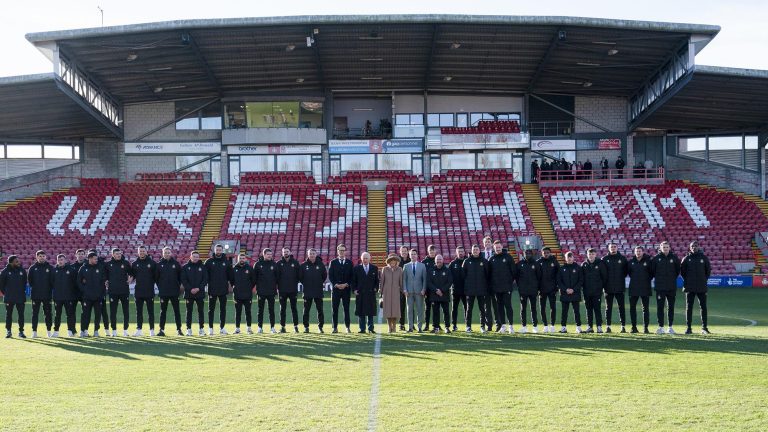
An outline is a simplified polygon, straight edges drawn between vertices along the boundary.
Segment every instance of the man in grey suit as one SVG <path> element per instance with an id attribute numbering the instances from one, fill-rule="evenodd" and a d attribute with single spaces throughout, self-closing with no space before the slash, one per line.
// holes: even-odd
<path id="1" fill-rule="evenodd" d="M 418 252 L 414 249 L 410 249 L 410 262 L 405 265 L 403 269 L 403 291 L 406 298 L 407 306 L 407 318 L 409 327 L 408 332 L 414 332 L 414 320 L 416 321 L 418 332 L 421 334 L 424 317 L 424 297 L 426 293 L 427 285 L 427 273 L 425 264 L 419 262 Z"/>

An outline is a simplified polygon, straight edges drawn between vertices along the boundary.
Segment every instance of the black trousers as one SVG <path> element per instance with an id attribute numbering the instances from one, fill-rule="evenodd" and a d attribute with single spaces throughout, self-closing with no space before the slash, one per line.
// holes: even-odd
<path id="1" fill-rule="evenodd" d="M 424 329 L 425 331 L 429 329 L 429 326 L 431 318 L 431 304 L 427 301 L 426 300 L 427 299 L 429 294 L 425 293 L 424 299 L 425 299 L 425 310 Z"/>
<path id="2" fill-rule="evenodd" d="M 297 297 L 297 293 L 287 293 L 285 294 L 280 294 L 279 298 L 280 312 L 280 323 L 281 327 L 285 327 L 286 323 L 286 319 L 287 307 L 289 301 L 292 315 L 293 325 L 298 327 L 298 316 Z"/>
<path id="3" fill-rule="evenodd" d="M 39 316 L 40 308 L 42 304 L 44 314 L 44 318 L 47 331 L 50 331 L 52 327 L 52 309 L 50 300 L 32 300 L 32 331 L 35 332 L 37 331 Z"/>
<path id="4" fill-rule="evenodd" d="M 637 307 L 638 299 L 641 300 L 643 317 L 643 325 L 647 328 L 649 324 L 649 296 L 630 296 L 630 315 L 631 325 L 636 328 L 637 324 Z"/>
<path id="5" fill-rule="evenodd" d="M 580 302 L 576 301 L 570 302 L 562 302 L 562 309 L 561 326 L 565 327 L 567 324 L 567 320 L 569 311 L 569 307 L 573 307 L 576 325 L 581 327 L 581 321 Z"/>
<path id="6" fill-rule="evenodd" d="M 485 296 L 486 302 L 486 320 L 485 324 L 487 329 L 491 329 L 493 322 L 497 327 L 501 325 L 501 321 L 500 321 L 497 313 L 498 309 L 497 299 L 494 294 L 490 294 L 487 296 Z M 493 318 L 496 314 L 495 319 Z"/>
<path id="7" fill-rule="evenodd" d="M 612 322 L 612 307 L 615 298 L 619 312 L 620 322 L 621 326 L 625 326 L 626 322 L 625 315 L 625 296 L 623 292 L 621 293 L 605 293 L 606 301 L 605 307 L 606 309 L 606 322 L 607 326 L 611 326 Z"/>
<path id="8" fill-rule="evenodd" d="M 111 320 L 110 322 L 112 330 L 116 330 L 117 324 L 117 312 L 118 304 L 122 304 L 123 322 L 123 329 L 127 330 L 129 326 L 129 294 L 123 295 L 110 295 L 110 316 Z"/>
<path id="9" fill-rule="evenodd" d="M 343 290 L 334 289 L 332 291 L 332 324 L 334 329 L 337 329 L 338 323 L 338 315 L 340 302 L 343 307 L 344 317 L 344 323 L 346 328 L 350 328 L 350 303 L 351 289 L 347 288 Z"/>
<path id="10" fill-rule="evenodd" d="M 75 301 L 55 301 L 55 307 L 54 330 L 58 332 L 60 327 L 62 315 L 62 309 L 66 312 L 67 318 L 67 327 L 68 331 L 72 332 L 76 332 L 76 316 L 75 318 L 77 302 Z"/>
<path id="11" fill-rule="evenodd" d="M 544 326 L 548 326 L 549 324 L 554 325 L 556 321 L 556 292 L 552 291 L 554 292 L 548 293 L 539 293 L 540 304 L 541 310 L 541 315 L 542 321 Z M 547 315 L 547 303 L 549 303 L 549 320 L 548 322 Z"/>
<path id="12" fill-rule="evenodd" d="M 271 295 L 265 296 L 259 295 L 258 300 L 258 326 L 261 327 L 263 326 L 263 317 L 265 301 L 268 303 L 268 310 L 270 325 L 272 327 L 274 327 L 275 321 L 275 296 Z"/>
<path id="13" fill-rule="evenodd" d="M 240 327 L 243 309 L 245 309 L 246 326 L 251 328 L 252 320 L 252 299 L 235 299 L 235 306 L 236 318 L 235 322 L 236 324 L 236 328 Z"/>
<path id="14" fill-rule="evenodd" d="M 447 330 L 451 323 L 451 318 L 449 312 L 449 305 L 448 301 L 443 301 L 441 302 L 437 301 L 435 302 L 431 302 L 430 306 L 433 310 L 433 328 L 440 328 L 440 309 L 442 309 L 444 323 Z"/>
<path id="15" fill-rule="evenodd" d="M 205 324 L 204 315 L 204 299 L 186 299 L 186 328 L 191 330 L 193 309 L 195 306 L 197 307 L 199 328 L 203 329 Z"/>
<path id="16" fill-rule="evenodd" d="M 455 326 L 457 325 L 458 312 L 459 304 L 463 305 L 462 306 L 463 315 L 466 316 L 467 300 L 466 296 L 462 295 L 452 294 L 452 325 Z M 401 303 L 401 309 L 405 307 L 403 303 Z M 401 316 L 401 322 L 403 319 Z"/>
<path id="17" fill-rule="evenodd" d="M 690 329 L 692 322 L 692 318 L 693 304 L 695 299 L 698 298 L 698 302 L 700 307 L 700 313 L 702 325 L 702 329 L 707 327 L 707 293 L 696 293 L 686 292 L 686 326 Z"/>
<path id="18" fill-rule="evenodd" d="M 227 295 L 225 294 L 223 295 L 210 295 L 209 298 L 208 313 L 208 317 L 209 327 L 213 328 L 214 316 L 214 312 L 215 314 L 217 299 L 219 303 L 219 320 L 220 328 L 224 328 L 226 321 Z"/>
<path id="19" fill-rule="evenodd" d="M 103 303 L 103 300 L 99 299 L 94 301 L 87 300 L 83 300 L 83 305 L 81 317 L 81 331 L 87 331 L 90 325 L 91 317 L 91 311 L 94 315 L 94 321 L 95 329 L 97 332 L 100 328 L 101 315 Z"/>
<path id="20" fill-rule="evenodd" d="M 666 308 L 667 316 L 668 326 L 673 326 L 676 295 L 676 291 L 656 291 L 657 307 L 657 318 L 659 327 L 664 327 L 665 310 Z"/>
<path id="21" fill-rule="evenodd" d="M 323 298 L 304 298 L 303 315 L 303 324 L 305 328 L 308 328 L 310 324 L 309 320 L 310 312 L 313 302 L 317 313 L 318 324 L 318 328 L 322 329 L 324 322 L 324 315 Z"/>
<path id="22" fill-rule="evenodd" d="M 513 325 L 513 310 L 511 302 L 511 292 L 502 292 L 500 293 L 494 293 L 495 298 L 497 307 L 496 314 L 496 327 L 498 328 L 508 320 L 510 325 Z"/>
<path id="23" fill-rule="evenodd" d="M 109 327 L 110 323 L 108 311 L 107 298 L 105 295 L 102 299 L 101 304 L 101 315 L 103 323 L 103 326 L 105 330 L 110 328 Z"/>
<path id="24" fill-rule="evenodd" d="M 602 295 L 590 296 L 585 296 L 585 304 L 587 316 L 587 325 L 591 328 L 595 324 L 598 326 L 602 326 L 603 321 L 601 303 L 602 299 Z"/>
<path id="25" fill-rule="evenodd" d="M 400 326 L 404 326 L 406 321 L 406 306 L 407 300 L 404 294 L 401 291 L 400 296 L 400 309 L 401 315 L 399 321 Z M 454 318 L 454 324 L 455 322 L 455 316 Z"/>
<path id="26" fill-rule="evenodd" d="M 170 303 L 173 309 L 174 314 L 174 318 L 177 330 L 181 332 L 181 319 L 179 301 L 179 296 L 161 296 L 160 299 L 160 330 L 164 331 L 167 316 L 168 304 Z"/>
<path id="27" fill-rule="evenodd" d="M 143 317 L 144 309 L 145 304 L 147 311 L 149 324 L 150 329 L 154 329 L 154 297 L 150 298 L 135 298 L 137 313 L 137 329 L 141 330 L 143 326 L 144 316 Z"/>
<path id="28" fill-rule="evenodd" d="M 521 322 L 523 327 L 527 327 L 527 317 L 528 315 L 527 308 L 530 304 L 530 310 L 531 322 L 533 327 L 537 327 L 538 323 L 537 296 L 538 295 L 524 295 L 520 294 L 521 313 Z"/>
<path id="29" fill-rule="evenodd" d="M 13 317 L 13 311 L 15 307 L 18 317 L 18 323 L 19 331 L 23 332 L 24 325 L 25 305 L 24 303 L 5 303 L 6 313 L 6 330 L 11 332 Z"/>
<path id="30" fill-rule="evenodd" d="M 471 328 L 472 322 L 472 315 L 474 307 L 475 301 L 477 300 L 480 312 L 480 316 L 481 324 L 482 325 L 488 321 L 486 313 L 486 305 L 487 303 L 486 296 L 466 296 L 467 300 L 467 305 L 466 309 L 465 318 L 466 326 Z"/>

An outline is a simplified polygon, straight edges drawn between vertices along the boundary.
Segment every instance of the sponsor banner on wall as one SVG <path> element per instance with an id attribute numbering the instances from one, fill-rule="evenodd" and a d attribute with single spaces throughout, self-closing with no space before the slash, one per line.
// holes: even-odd
<path id="1" fill-rule="evenodd" d="M 531 140 L 531 150 L 536 151 L 559 151 L 576 150 L 576 140 L 564 139 L 562 140 Z"/>
<path id="2" fill-rule="evenodd" d="M 334 154 L 359 154 L 382 153 L 419 153 L 423 152 L 423 140 L 420 138 L 407 138 L 405 139 L 377 140 L 329 140 L 329 153 Z"/>
<path id="3" fill-rule="evenodd" d="M 768 288 L 768 275 L 761 275 L 759 276 L 753 276 L 752 286 L 756 287 L 767 288 Z"/>
<path id="4" fill-rule="evenodd" d="M 747 276 L 710 276 L 707 281 L 707 285 L 713 287 L 752 287 L 754 280 L 759 277 Z M 678 287 L 683 287 L 683 281 L 682 277 L 678 277 L 677 283 Z"/>
<path id="5" fill-rule="evenodd" d="M 221 142 L 124 142 L 125 154 L 206 154 L 217 153 L 221 151 Z"/>
<path id="6" fill-rule="evenodd" d="M 620 150 L 622 146 L 623 140 L 620 138 L 605 138 L 603 139 L 580 139 L 576 140 L 576 150 Z"/>
<path id="7" fill-rule="evenodd" d="M 226 147 L 229 155 L 262 155 L 271 154 L 275 155 L 292 154 L 321 154 L 323 148 L 319 145 L 231 145 Z"/>

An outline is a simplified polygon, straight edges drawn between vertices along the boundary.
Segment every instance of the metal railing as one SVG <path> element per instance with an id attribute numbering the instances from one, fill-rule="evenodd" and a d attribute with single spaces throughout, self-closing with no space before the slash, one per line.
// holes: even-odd
<path id="1" fill-rule="evenodd" d="M 590 170 L 540 170 L 536 179 L 542 186 L 565 185 L 585 186 L 594 185 L 606 186 L 615 185 L 654 184 L 662 184 L 665 179 L 665 173 L 664 168 L 644 169 L 646 168 L 624 168 L 626 169 Z"/>

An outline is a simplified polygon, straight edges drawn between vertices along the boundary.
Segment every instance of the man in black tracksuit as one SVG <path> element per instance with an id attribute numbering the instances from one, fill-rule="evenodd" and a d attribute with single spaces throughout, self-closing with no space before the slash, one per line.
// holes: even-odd
<path id="1" fill-rule="evenodd" d="M 350 310 L 351 284 L 353 272 L 353 266 L 352 261 L 346 258 L 346 246 L 340 243 L 337 247 L 337 258 L 331 261 L 329 268 L 329 279 L 332 286 L 332 322 L 333 328 L 332 333 L 337 333 L 339 303 L 342 303 L 344 314 L 344 322 L 347 333 L 350 333 Z"/>
<path id="2" fill-rule="evenodd" d="M 580 304 L 582 294 L 583 280 L 583 271 L 574 261 L 573 252 L 569 251 L 565 255 L 566 263 L 560 267 L 558 274 L 558 287 L 560 294 L 560 299 L 562 306 L 561 328 L 560 333 L 567 333 L 566 327 L 569 307 L 573 306 L 576 325 L 576 333 L 581 333 L 581 327 Z"/>
<path id="3" fill-rule="evenodd" d="M 26 338 L 24 331 L 24 319 L 26 298 L 27 272 L 22 268 L 19 260 L 16 255 L 10 255 L 7 261 L 7 265 L 0 273 L 0 293 L 4 298 L 6 313 L 6 338 L 12 338 L 11 332 L 14 308 L 17 311 L 19 332 L 18 336 L 23 339 Z"/>
<path id="4" fill-rule="evenodd" d="M 654 288 L 656 292 L 657 302 L 657 318 L 659 327 L 656 332 L 658 334 L 664 334 L 664 325 L 665 309 L 666 309 L 668 320 L 667 334 L 675 334 L 673 327 L 673 323 L 677 282 L 677 277 L 679 276 L 681 263 L 679 258 L 671 251 L 669 242 L 664 241 L 660 243 L 658 254 L 654 256 L 651 262 L 651 272 L 654 279 Z"/>
<path id="5" fill-rule="evenodd" d="M 130 263 L 124 258 L 121 250 L 115 247 L 112 251 L 112 259 L 104 264 L 105 277 L 107 281 L 110 304 L 110 312 L 112 336 L 117 336 L 117 312 L 118 304 L 122 304 L 123 322 L 123 335 L 128 336 L 127 332 L 129 324 L 129 297 L 130 293 L 128 280 L 133 277 L 133 270 Z M 105 328 L 105 332 L 109 336 L 109 328 Z"/>
<path id="6" fill-rule="evenodd" d="M 231 273 L 231 284 L 233 288 L 233 295 L 235 303 L 236 320 L 235 334 L 239 334 L 243 309 L 245 309 L 246 327 L 247 334 L 252 334 L 252 303 L 256 279 L 253 267 L 247 261 L 246 253 L 240 253 L 238 257 L 238 261 L 233 267 Z"/>
<path id="7" fill-rule="evenodd" d="M 223 246 L 218 244 L 214 248 L 214 255 L 204 262 L 208 278 L 208 294 L 209 302 L 208 313 L 209 335 L 213 335 L 213 321 L 217 300 L 219 304 L 219 334 L 227 334 L 225 327 L 226 319 L 227 299 L 228 293 L 232 291 L 229 282 L 231 279 L 231 266 L 227 265 L 227 259 L 223 252 Z"/>
<path id="8" fill-rule="evenodd" d="M 91 314 L 92 310 L 94 314 L 94 326 L 95 324 L 94 336 L 99 336 L 98 332 L 100 327 L 102 307 L 103 300 L 106 294 L 106 279 L 102 265 L 98 261 L 98 255 L 94 252 L 89 252 L 87 256 L 87 263 L 81 267 L 78 272 L 78 283 L 82 294 L 83 308 L 81 318 L 81 337 L 87 337 L 91 318 Z"/>
<path id="9" fill-rule="evenodd" d="M 537 261 L 541 270 L 541 276 L 538 296 L 539 294 L 542 321 L 544 325 L 544 332 L 549 333 L 554 332 L 554 326 L 556 319 L 556 298 L 558 290 L 557 285 L 557 279 L 559 272 L 559 264 L 556 258 L 551 252 L 549 246 L 542 248 L 542 255 Z M 549 303 L 549 322 L 547 315 L 547 303 Z"/>
<path id="10" fill-rule="evenodd" d="M 75 261 L 71 264 L 76 274 L 83 265 L 87 264 L 86 253 L 84 249 L 77 249 L 75 253 Z M 80 303 L 82 309 L 82 294 L 79 289 L 79 283 L 76 282 L 75 287 L 77 291 L 77 303 Z"/>
<path id="11" fill-rule="evenodd" d="M 453 278 L 451 270 L 444 265 L 444 261 L 442 255 L 436 255 L 434 262 L 434 266 L 427 270 L 427 281 L 428 301 L 429 305 L 433 310 L 433 333 L 439 333 L 442 329 L 440 326 L 440 309 L 442 309 L 445 327 L 445 333 L 451 333 L 450 326 L 451 322 L 449 312 L 450 290 L 453 283 Z"/>
<path id="12" fill-rule="evenodd" d="M 637 311 L 636 311 L 638 299 L 641 300 L 642 306 L 644 330 L 645 335 L 649 333 L 649 298 L 651 294 L 651 260 L 650 256 L 646 254 L 642 246 L 636 246 L 634 249 L 634 257 L 629 261 L 628 268 L 628 272 L 630 279 L 629 285 L 630 307 L 631 333 L 638 333 L 637 324 Z"/>
<path id="13" fill-rule="evenodd" d="M 711 274 L 711 265 L 709 259 L 699 248 L 698 242 L 694 241 L 690 245 L 688 255 L 682 260 L 681 267 L 681 275 L 683 279 L 683 291 L 686 295 L 686 334 L 691 334 L 692 314 L 694 299 L 698 299 L 701 312 L 702 334 L 710 334 L 707 324 L 707 282 Z"/>
<path id="14" fill-rule="evenodd" d="M 463 262 L 466 258 L 465 250 L 463 246 L 457 246 L 455 258 L 450 264 L 449 267 L 452 274 L 452 280 L 453 284 L 452 289 L 452 331 L 457 331 L 458 308 L 461 303 L 462 306 L 462 315 L 466 317 L 466 311 L 467 301 L 464 289 L 464 275 L 462 266 Z"/>
<path id="15" fill-rule="evenodd" d="M 293 257 L 289 248 L 283 246 L 282 253 L 282 258 L 277 262 L 278 276 L 278 287 L 280 310 L 280 323 L 281 327 L 280 332 L 285 333 L 286 318 L 288 302 L 290 304 L 294 332 L 298 334 L 298 317 L 297 298 L 299 278 L 299 262 Z"/>
<path id="16" fill-rule="evenodd" d="M 495 322 L 497 327 L 501 325 L 501 323 L 497 314 L 498 308 L 496 296 L 494 295 L 489 286 L 489 294 L 486 298 L 486 317 L 488 321 L 487 323 L 480 322 L 489 329 L 491 328 L 491 322 Z M 483 249 L 480 254 L 489 262 L 495 253 L 493 247 L 493 239 L 489 236 L 485 236 L 483 239 Z M 507 254 L 509 252 L 504 248 L 501 253 Z"/>
<path id="17" fill-rule="evenodd" d="M 160 300 L 160 327 L 159 336 L 165 336 L 164 330 L 167 316 L 168 304 L 172 305 L 177 332 L 177 336 L 182 336 L 179 297 L 181 293 L 181 265 L 172 255 L 170 247 L 163 247 L 161 260 L 156 264 L 156 278 Z"/>
<path id="18" fill-rule="evenodd" d="M 426 271 L 426 275 L 429 276 L 431 268 L 435 266 L 435 258 L 437 254 L 436 246 L 430 244 L 427 249 L 427 256 L 421 261 L 425 265 Z M 430 320 L 431 314 L 431 308 L 427 301 L 425 313 L 424 329 L 425 333 L 429 331 Z"/>
<path id="19" fill-rule="evenodd" d="M 256 286 L 258 297 L 258 312 L 257 316 L 258 324 L 258 333 L 263 333 L 263 319 L 265 302 L 267 303 L 271 333 L 277 333 L 274 327 L 275 323 L 275 296 L 277 292 L 278 269 L 276 264 L 273 259 L 273 253 L 271 249 L 265 248 L 262 254 L 263 260 L 258 261 L 254 266 L 254 270 L 256 274 Z"/>
<path id="20" fill-rule="evenodd" d="M 537 298 L 539 291 L 540 282 L 542 277 L 542 271 L 540 263 L 534 260 L 533 250 L 527 249 L 524 254 L 524 259 L 517 264 L 517 283 L 520 296 L 521 311 L 522 333 L 527 333 L 527 307 L 530 305 L 531 320 L 534 333 L 538 333 L 538 321 Z"/>
<path id="21" fill-rule="evenodd" d="M 471 251 L 471 256 L 463 261 L 462 267 L 462 271 L 465 276 L 464 289 L 467 299 L 467 303 L 465 320 L 466 324 L 466 332 L 472 333 L 472 314 L 476 299 L 480 310 L 480 319 L 483 324 L 488 322 L 486 314 L 486 297 L 489 293 L 488 286 L 489 270 L 488 262 L 480 253 L 480 249 L 478 245 L 473 245 Z M 481 334 L 486 332 L 485 327 L 481 323 Z"/>
<path id="22" fill-rule="evenodd" d="M 150 330 L 149 335 L 154 337 L 154 305 L 156 276 L 157 272 L 156 267 L 156 263 L 147 253 L 147 249 L 143 246 L 138 247 L 138 257 L 133 263 L 131 267 L 135 281 L 135 298 L 137 314 L 137 330 L 133 336 L 142 336 L 143 318 L 144 305 L 146 305 Z"/>
<path id="23" fill-rule="evenodd" d="M 401 315 L 399 320 L 400 330 L 405 331 L 406 312 L 406 308 L 407 300 L 404 293 L 402 291 L 400 294 L 400 305 Z M 400 256 L 399 255 L 400 261 L 398 265 L 401 269 L 410 262 L 409 248 L 405 246 L 401 246 L 399 250 Z"/>
<path id="24" fill-rule="evenodd" d="M 603 257 L 603 261 L 606 265 L 607 277 L 605 288 L 606 298 L 606 332 L 611 334 L 612 315 L 613 303 L 615 298 L 619 311 L 619 315 L 621 327 L 621 333 L 626 333 L 625 326 L 626 322 L 625 315 L 625 296 L 627 269 L 627 259 L 618 252 L 618 246 L 614 243 L 608 244 L 609 253 Z"/>
<path id="25" fill-rule="evenodd" d="M 104 298 L 102 298 L 101 307 L 101 316 L 105 332 L 108 332 L 110 327 L 109 310 L 107 299 L 107 291 L 105 291 Z M 88 253 L 92 252 L 97 254 L 97 263 L 101 268 L 101 272 L 106 273 L 105 266 L 106 260 L 102 257 L 98 255 L 98 251 L 95 249 L 89 249 Z"/>
<path id="26" fill-rule="evenodd" d="M 204 312 L 205 288 L 208 284 L 207 270 L 201 260 L 198 251 L 193 251 L 190 255 L 190 259 L 182 268 L 180 277 L 182 286 L 184 290 L 184 297 L 186 304 L 186 335 L 191 336 L 192 315 L 193 307 L 197 307 L 199 327 L 199 336 L 205 336 L 204 323 Z"/>
<path id="27" fill-rule="evenodd" d="M 497 240 L 493 245 L 494 249 L 494 254 L 488 262 L 489 272 L 489 284 L 494 296 L 495 296 L 498 309 L 496 312 L 496 332 L 503 332 L 507 330 L 505 321 L 509 320 L 509 327 L 508 331 L 510 334 L 514 333 L 513 318 L 513 309 L 511 303 L 511 295 L 514 283 L 517 276 L 517 269 L 514 258 L 510 255 L 502 250 L 501 242 Z"/>
<path id="28" fill-rule="evenodd" d="M 66 262 L 66 258 L 64 254 L 57 255 L 57 264 L 53 270 L 53 297 L 55 308 L 54 326 L 53 337 L 58 337 L 59 330 L 62 316 L 62 309 L 67 313 L 67 328 L 69 337 L 73 337 L 76 332 L 76 323 L 75 310 L 78 297 L 77 282 L 77 272 L 73 266 Z"/>
<path id="29" fill-rule="evenodd" d="M 303 286 L 303 296 L 304 300 L 303 317 L 304 332 L 309 334 L 309 318 L 312 305 L 314 303 L 317 314 L 319 332 L 323 334 L 324 316 L 324 310 L 323 301 L 324 293 L 323 289 L 325 281 L 327 277 L 327 270 L 321 259 L 317 257 L 317 253 L 315 249 L 308 249 L 308 256 L 305 262 L 301 264 L 299 279 Z"/>
<path id="30" fill-rule="evenodd" d="M 587 250 L 587 260 L 581 265 L 583 276 L 583 292 L 587 316 L 587 326 L 586 333 L 594 333 L 593 323 L 597 328 L 597 333 L 603 333 L 602 326 L 603 321 L 601 304 L 604 290 L 607 280 L 607 269 L 605 263 L 598 257 L 595 249 L 591 248 Z"/>
<path id="31" fill-rule="evenodd" d="M 44 312 L 44 316 L 47 332 L 47 336 L 51 338 L 52 320 L 52 311 L 51 306 L 53 283 L 53 267 L 47 262 L 45 252 L 41 250 L 36 252 L 36 261 L 28 270 L 27 274 L 29 283 L 31 288 L 32 312 L 32 337 L 36 339 L 40 308 L 42 306 Z"/>

